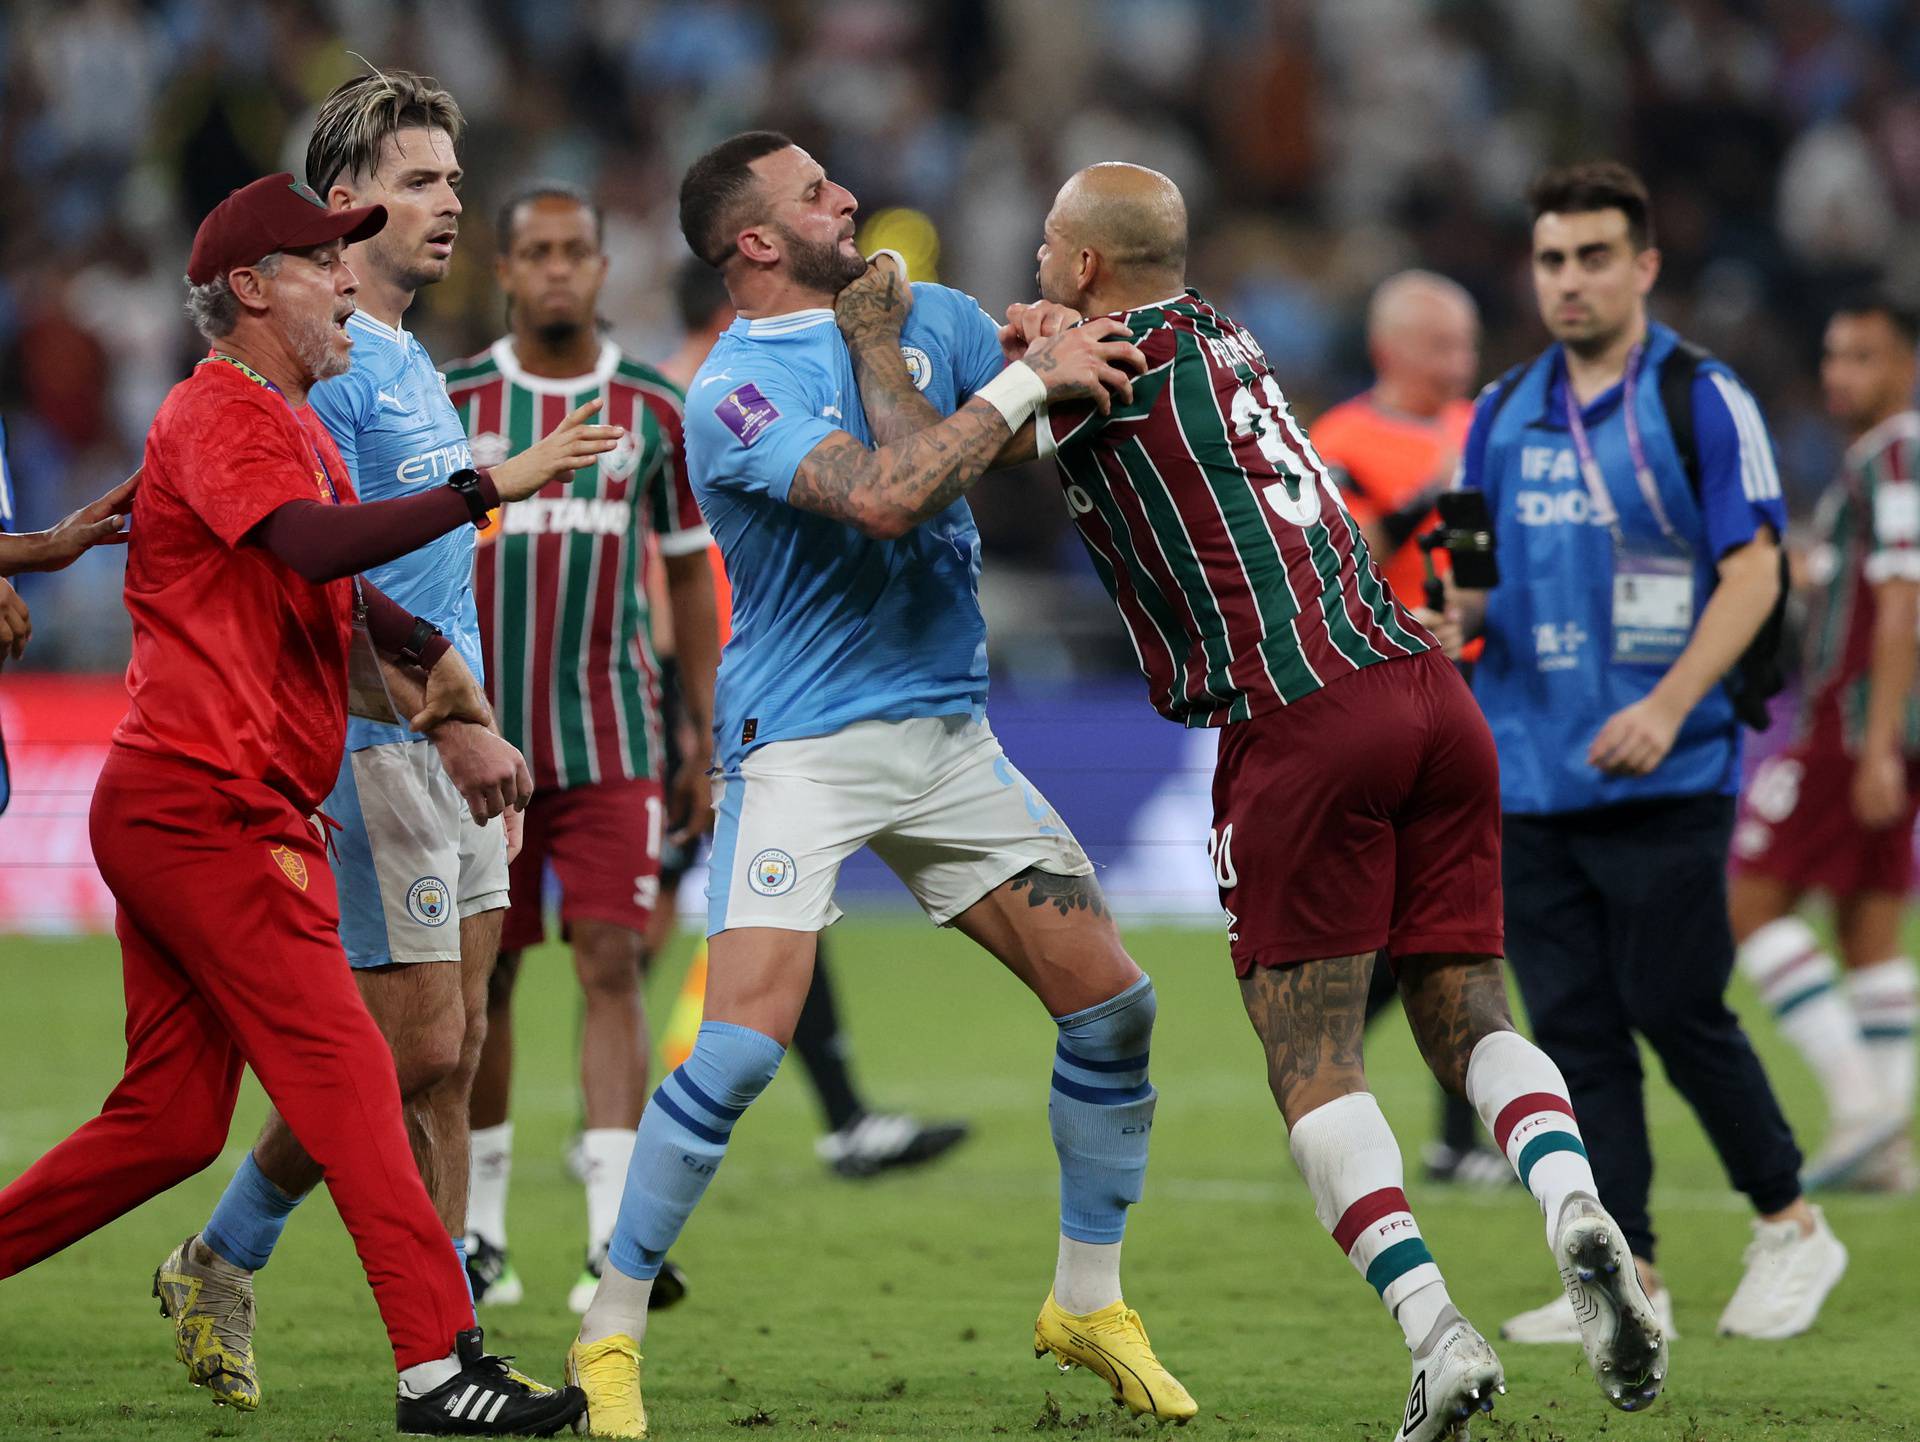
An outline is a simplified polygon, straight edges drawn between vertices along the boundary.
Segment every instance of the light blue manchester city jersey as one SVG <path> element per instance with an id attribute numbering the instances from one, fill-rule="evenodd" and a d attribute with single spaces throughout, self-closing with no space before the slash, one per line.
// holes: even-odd
<path id="1" fill-rule="evenodd" d="M 362 501 L 377 501 L 443 485 L 454 472 L 472 465 L 467 437 L 441 378 L 422 344 L 413 336 L 357 311 L 347 324 L 353 340 L 350 371 L 313 387 L 309 401 L 336 441 Z M 439 626 L 477 678 L 484 680 L 482 653 L 472 584 L 476 531 L 464 526 L 367 573 L 372 583 L 395 602 Z M 346 745 L 349 750 L 418 738 L 404 727 L 349 717 Z"/>
<path id="2" fill-rule="evenodd" d="M 958 714 L 984 707 L 987 692 L 986 631 L 978 603 L 979 539 L 969 508 L 961 499 L 898 540 L 876 540 L 828 517 L 790 506 L 786 501 L 800 460 L 836 429 L 872 446 L 849 353 L 828 308 L 754 320 L 738 319 L 717 343 L 693 382 L 687 398 L 687 461 L 694 490 L 724 557 L 733 596 L 733 629 L 719 671 L 715 722 L 718 759 L 729 768 L 766 742 L 830 734 L 858 721 Z M 913 378 L 939 413 L 950 414 L 1003 368 L 996 326 L 971 297 L 942 286 L 918 283 L 901 342 Z"/>

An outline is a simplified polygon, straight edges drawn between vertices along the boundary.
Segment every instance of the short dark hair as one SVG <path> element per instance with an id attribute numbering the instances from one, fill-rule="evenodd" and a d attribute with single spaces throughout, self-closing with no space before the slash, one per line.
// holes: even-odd
<path id="1" fill-rule="evenodd" d="M 572 203 L 587 211 L 592 218 L 596 245 L 602 245 L 604 238 L 604 220 L 601 208 L 584 188 L 567 182 L 549 180 L 532 182 L 512 192 L 496 212 L 495 236 L 498 255 L 505 256 L 511 249 L 514 226 L 521 208 L 542 200 L 558 200 Z"/>
<path id="2" fill-rule="evenodd" d="M 457 145 L 463 133 L 464 119 L 456 102 L 433 78 L 405 70 L 375 71 L 344 81 L 321 102 L 305 154 L 306 183 L 323 197 L 342 175 L 350 182 L 374 174 L 385 139 L 401 130 L 412 128 L 443 128 Z"/>
<path id="3" fill-rule="evenodd" d="M 1643 180 L 1631 169 L 1620 162 L 1600 160 L 1547 169 L 1533 179 L 1526 194 L 1532 221 L 1547 213 L 1587 213 L 1617 208 L 1625 214 L 1630 242 L 1636 251 L 1648 249 L 1654 244 L 1654 226 L 1649 195 Z"/>
<path id="4" fill-rule="evenodd" d="M 752 194 L 756 180 L 750 168 L 753 161 L 794 145 L 790 137 L 775 131 L 759 130 L 743 132 L 726 139 L 693 161 L 682 182 L 679 200 L 680 227 L 691 251 L 710 266 L 718 268 L 734 251 L 728 231 L 734 229 L 741 214 L 741 203 Z"/>
<path id="5" fill-rule="evenodd" d="M 704 328 L 719 310 L 732 305 L 731 298 L 718 271 L 696 258 L 689 257 L 679 267 L 674 275 L 673 294 L 677 314 L 684 330 L 691 333 Z"/>
<path id="6" fill-rule="evenodd" d="M 1920 346 L 1920 308 L 1907 304 L 1884 291 L 1870 290 L 1852 293 L 1842 298 L 1833 308 L 1833 316 L 1860 316 L 1878 315 L 1884 317 L 1908 347 Z"/>

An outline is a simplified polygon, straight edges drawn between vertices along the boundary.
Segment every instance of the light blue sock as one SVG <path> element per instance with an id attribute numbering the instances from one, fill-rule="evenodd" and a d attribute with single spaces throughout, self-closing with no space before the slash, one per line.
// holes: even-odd
<path id="1" fill-rule="evenodd" d="M 1157 1003 L 1150 979 L 1143 975 L 1126 990 L 1096 1006 L 1055 1019 L 1059 1030 L 1049 1107 L 1050 1126 L 1061 1168 L 1061 1233 L 1079 1242 L 1106 1244 L 1122 1241 L 1127 1207 L 1141 1198 L 1156 1093 L 1148 1080 L 1149 1050 Z"/>
<path id="2" fill-rule="evenodd" d="M 642 1115 L 609 1251 L 609 1261 L 620 1273 L 635 1279 L 652 1279 L 723 1158 L 734 1123 L 774 1077 L 786 1049 L 762 1033 L 726 1022 L 703 1022 L 689 1058 L 660 1084 Z"/>
<path id="3" fill-rule="evenodd" d="M 302 1198 L 285 1193 L 264 1175 L 249 1152 L 220 1198 L 200 1238 L 213 1251 L 232 1264 L 255 1271 L 265 1267 L 279 1239 L 287 1219 Z"/>
<path id="4" fill-rule="evenodd" d="M 474 1303 L 472 1277 L 467 1268 L 467 1252 L 464 1237 L 451 1237 L 452 1246 L 460 1266 L 462 1278 L 466 1282 L 470 1303 Z"/>

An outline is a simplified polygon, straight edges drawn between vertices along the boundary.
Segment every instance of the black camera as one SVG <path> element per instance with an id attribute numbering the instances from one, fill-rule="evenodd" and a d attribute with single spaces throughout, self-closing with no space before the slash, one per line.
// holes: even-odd
<path id="1" fill-rule="evenodd" d="M 1476 488 L 1444 491 L 1436 498 L 1440 524 L 1418 536 L 1418 543 L 1427 567 L 1426 597 L 1430 610 L 1443 609 L 1444 589 L 1431 561 L 1434 551 L 1443 550 L 1448 554 L 1453 585 L 1458 589 L 1489 590 L 1498 586 L 1500 580 L 1491 515 L 1483 492 Z"/>

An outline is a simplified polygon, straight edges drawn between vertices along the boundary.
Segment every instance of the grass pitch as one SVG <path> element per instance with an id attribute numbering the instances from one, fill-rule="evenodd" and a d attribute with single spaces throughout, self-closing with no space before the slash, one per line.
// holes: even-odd
<path id="1" fill-rule="evenodd" d="M 1055 1172 L 1045 1115 L 1052 1026 L 1019 985 L 958 937 L 904 921 L 847 921 L 831 934 L 859 1078 L 879 1103 L 974 1120 L 976 1137 L 934 1169 L 860 1184 L 832 1180 L 813 1159 L 815 1105 L 795 1061 L 736 1129 L 729 1158 L 675 1253 L 693 1282 L 688 1302 L 656 1320 L 647 1342 L 646 1396 L 656 1438 L 975 1438 L 1043 1432 L 1098 1437 L 1158 1435 L 1112 1410 L 1098 1380 L 1032 1358 L 1031 1323 L 1049 1283 L 1056 1235 Z M 1261 1438 L 1388 1442 L 1409 1375 L 1399 1332 L 1319 1227 L 1292 1165 L 1217 934 L 1135 929 L 1128 939 L 1161 995 L 1152 1077 L 1162 1092 L 1145 1200 L 1130 1222 L 1125 1280 L 1162 1356 L 1202 1404 L 1182 1442 Z M 0 1437 L 344 1439 L 392 1435 L 391 1356 L 350 1243 L 323 1194 L 301 1209 L 258 1289 L 262 1411 L 235 1415 L 186 1385 L 148 1283 L 170 1246 L 202 1223 L 265 1106 L 250 1080 L 222 1163 L 26 1274 L 0 1284 Z M 1574 1348 L 1501 1346 L 1510 1393 L 1474 1437 L 1539 1442 L 1594 1438 L 1723 1442 L 1920 1437 L 1920 1381 L 1911 1359 L 1920 1266 L 1913 1201 L 1834 1197 L 1825 1204 L 1853 1264 L 1812 1335 L 1781 1345 L 1718 1339 L 1712 1327 L 1738 1276 L 1748 1220 L 1683 1104 L 1659 1080 L 1651 1083 L 1660 1171 L 1654 1202 L 1680 1327 L 1668 1392 L 1651 1413 L 1629 1417 L 1606 1408 Z M 510 1242 L 528 1301 L 481 1313 L 491 1346 L 552 1381 L 575 1324 L 563 1305 L 584 1245 L 584 1199 L 561 1165 L 574 1120 L 574 985 L 563 955 L 552 947 L 530 957 L 519 990 L 520 1063 Z M 118 956 L 112 942 L 0 940 L 0 1179 L 9 1179 L 96 1109 L 121 1070 Z M 1384 1018 L 1370 1052 L 1374 1084 L 1409 1156 L 1409 1196 L 1456 1300 L 1490 1337 L 1504 1316 L 1548 1299 L 1557 1285 L 1536 1207 L 1521 1192 L 1463 1193 L 1419 1183 L 1416 1149 L 1432 1127 L 1432 1092 L 1401 1022 Z M 1760 1020 L 1753 1031 L 1804 1139 L 1817 1142 L 1820 1113 L 1809 1077 Z M 684 939 L 657 969 L 649 995 L 662 1021 L 691 945 Z"/>

